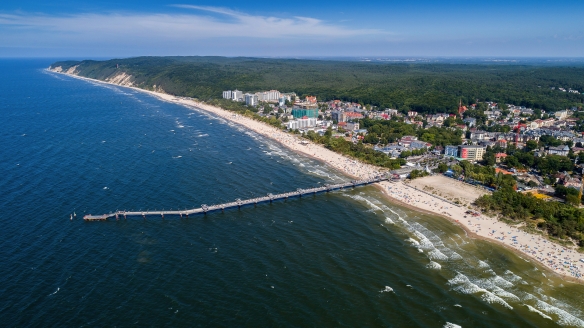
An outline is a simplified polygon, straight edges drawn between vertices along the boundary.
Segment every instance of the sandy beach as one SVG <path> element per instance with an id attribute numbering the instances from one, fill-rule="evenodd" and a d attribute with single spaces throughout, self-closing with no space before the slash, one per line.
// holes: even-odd
<path id="1" fill-rule="evenodd" d="M 539 235 L 527 233 L 498 220 L 484 215 L 474 216 L 466 214 L 468 204 L 481 195 L 482 191 L 475 193 L 464 188 L 475 188 L 445 177 L 432 176 L 415 180 L 411 185 L 401 182 L 382 182 L 377 185 L 388 198 L 416 209 L 442 216 L 459 225 L 472 237 L 476 237 L 496 242 L 538 262 L 553 272 L 566 278 L 570 281 L 583 282 L 584 262 L 579 261 L 584 255 L 579 253 L 574 249 L 567 248 L 552 242 Z M 107 82 L 80 77 L 68 72 L 56 71 L 59 73 L 94 82 L 114 84 L 129 87 L 141 92 L 146 92 L 163 100 L 183 105 L 192 108 L 198 108 L 229 121 L 239 124 L 250 130 L 276 141 L 297 153 L 314 158 L 353 178 L 366 179 L 387 171 L 380 168 L 357 161 L 334 152 L 312 142 L 250 118 L 187 98 L 183 98 L 133 87 L 122 81 Z M 441 197 L 433 196 L 430 185 L 436 186 L 436 183 L 446 188 Z M 463 205 L 456 205 L 443 198 L 460 200 Z"/>

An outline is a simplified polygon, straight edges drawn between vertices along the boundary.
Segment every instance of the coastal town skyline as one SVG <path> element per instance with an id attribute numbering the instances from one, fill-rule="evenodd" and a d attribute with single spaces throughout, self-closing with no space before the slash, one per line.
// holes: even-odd
<path id="1" fill-rule="evenodd" d="M 540 1 L 496 1 L 483 4 L 474 2 L 448 1 L 435 4 L 429 1 L 417 2 L 414 6 L 403 3 L 373 1 L 365 4 L 349 2 L 323 2 L 318 4 L 302 1 L 287 6 L 261 1 L 248 2 L 244 5 L 228 1 L 220 4 L 204 1 L 173 2 L 131 1 L 120 4 L 104 1 L 61 1 L 48 3 L 27 0 L 0 5 L 0 57 L 122 57 L 147 55 L 285 56 L 427 56 L 564 57 L 581 57 L 584 52 L 584 34 L 577 14 L 584 9 L 582 2 L 568 1 L 560 6 Z"/>

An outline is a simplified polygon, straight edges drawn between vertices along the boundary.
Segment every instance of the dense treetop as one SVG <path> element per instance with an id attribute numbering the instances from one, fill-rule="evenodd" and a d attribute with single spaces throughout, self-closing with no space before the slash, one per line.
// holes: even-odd
<path id="1" fill-rule="evenodd" d="M 583 105 L 584 95 L 558 91 L 559 86 L 584 92 L 584 67 L 485 64 L 417 64 L 312 60 L 206 57 L 139 57 L 102 61 L 69 61 L 53 63 L 52 67 L 61 66 L 66 69 L 77 64 L 80 75 L 103 80 L 122 71 L 132 75 L 137 86 L 150 90 L 155 85 L 171 94 L 202 99 L 220 98 L 222 90 L 237 89 L 247 92 L 275 89 L 285 92 L 295 92 L 301 96 L 314 95 L 320 100 L 338 99 L 405 111 L 410 109 L 425 113 L 456 112 L 460 98 L 466 104 L 473 104 L 476 100 L 501 102 L 553 111 Z"/>

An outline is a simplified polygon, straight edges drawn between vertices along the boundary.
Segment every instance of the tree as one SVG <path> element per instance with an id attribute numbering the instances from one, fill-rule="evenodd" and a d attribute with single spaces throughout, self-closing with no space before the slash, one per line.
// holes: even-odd
<path id="1" fill-rule="evenodd" d="M 437 170 L 438 172 L 443 173 L 447 171 L 448 170 L 448 166 L 444 163 L 443 162 L 438 165 Z"/>
<path id="2" fill-rule="evenodd" d="M 462 167 L 456 164 L 451 167 L 451 168 L 453 172 L 454 172 L 456 176 L 460 176 L 460 174 L 461 174 L 463 170 Z"/>
<path id="3" fill-rule="evenodd" d="M 329 126 L 324 134 L 325 137 L 330 138 L 332 135 L 332 128 L 330 127 Z"/>
<path id="4" fill-rule="evenodd" d="M 511 155 L 509 156 L 507 156 L 505 160 L 505 164 L 511 167 L 518 168 L 522 167 L 521 166 L 518 159 L 515 156 Z"/>
<path id="5" fill-rule="evenodd" d="M 427 176 L 429 174 L 425 171 L 421 170 L 414 170 L 410 172 L 409 177 L 412 180 L 421 177 Z"/>
<path id="6" fill-rule="evenodd" d="M 566 202 L 572 205 L 576 206 L 580 204 L 580 199 L 578 195 L 571 194 L 567 194 L 569 195 L 566 195 Z"/>
<path id="7" fill-rule="evenodd" d="M 538 143 L 534 140 L 530 140 L 525 143 L 525 148 L 527 151 L 531 151 L 534 150 L 538 148 Z"/>
<path id="8" fill-rule="evenodd" d="M 562 142 L 554 137 L 549 135 L 544 135 L 540 137 L 539 142 L 542 146 L 551 146 L 556 147 L 562 144 Z"/>

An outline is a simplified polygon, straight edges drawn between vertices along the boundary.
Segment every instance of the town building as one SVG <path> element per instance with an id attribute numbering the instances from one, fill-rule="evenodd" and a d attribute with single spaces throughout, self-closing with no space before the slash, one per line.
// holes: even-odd
<path id="1" fill-rule="evenodd" d="M 570 111 L 566 110 L 562 110 L 564 111 L 559 111 L 554 114 L 557 119 L 559 120 L 563 120 L 565 119 L 571 114 Z"/>
<path id="2" fill-rule="evenodd" d="M 507 154 L 505 153 L 499 153 L 495 154 L 495 159 L 496 163 L 499 163 L 507 157 Z"/>
<path id="3" fill-rule="evenodd" d="M 304 117 L 298 119 L 287 122 L 286 125 L 289 130 L 302 129 L 314 127 L 317 125 L 317 118 Z"/>
<path id="4" fill-rule="evenodd" d="M 359 123 L 357 122 L 347 122 L 346 127 L 346 129 L 350 131 L 354 131 L 359 130 Z"/>
<path id="5" fill-rule="evenodd" d="M 565 146 L 561 146 L 555 147 L 550 146 L 546 151 L 547 154 L 550 155 L 554 155 L 567 156 L 569 152 L 569 148 L 566 144 Z"/>
<path id="6" fill-rule="evenodd" d="M 445 145 L 445 153 L 444 151 L 445 156 L 450 157 L 458 157 L 458 146 L 447 145 L 446 147 Z"/>
<path id="7" fill-rule="evenodd" d="M 292 110 L 292 114 L 294 118 L 300 118 L 305 117 L 314 118 L 318 117 L 318 109 L 309 109 L 297 108 L 293 108 Z"/>
<path id="8" fill-rule="evenodd" d="M 257 92 L 256 94 L 258 98 L 258 101 L 267 102 L 278 102 L 281 96 L 280 92 L 276 90 L 269 90 L 271 91 Z"/>
<path id="9" fill-rule="evenodd" d="M 462 121 L 465 123 L 470 127 L 472 127 L 476 126 L 476 118 L 475 118 L 470 117 L 466 118 Z"/>
<path id="10" fill-rule="evenodd" d="M 243 94 L 243 92 L 236 89 L 237 90 L 232 91 L 231 96 L 232 94 L 232 100 L 235 101 L 243 101 L 245 100 Z"/>
<path id="11" fill-rule="evenodd" d="M 465 160 L 475 161 L 482 160 L 484 154 L 486 150 L 486 148 L 482 146 L 474 146 L 466 145 L 464 146 L 460 146 L 460 158 L 467 159 Z"/>
<path id="12" fill-rule="evenodd" d="M 245 101 L 246 105 L 251 106 L 256 106 L 258 103 L 258 98 L 256 94 L 252 94 L 246 93 L 245 96 Z"/>
<path id="13" fill-rule="evenodd" d="M 462 105 L 462 100 L 460 100 L 459 103 L 458 112 L 458 114 L 462 119 L 463 113 L 467 111 L 467 107 Z"/>
<path id="14" fill-rule="evenodd" d="M 363 115 L 359 113 L 355 112 L 345 112 L 343 116 L 343 121 L 358 120 L 363 118 Z"/>
<path id="15" fill-rule="evenodd" d="M 566 175 L 563 180 L 563 183 L 564 187 L 578 189 L 580 189 L 582 185 L 582 180 L 576 177 L 571 177 L 568 175 Z"/>

